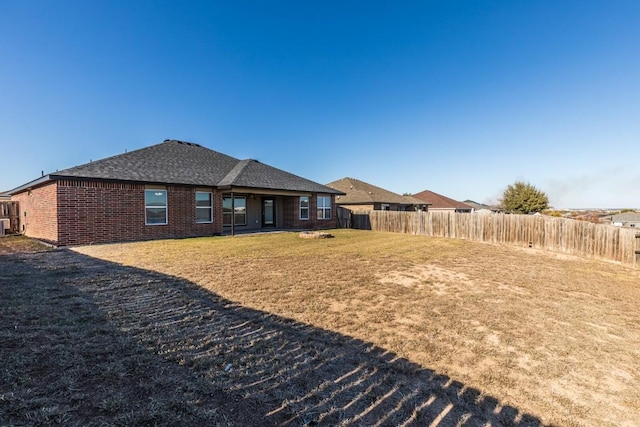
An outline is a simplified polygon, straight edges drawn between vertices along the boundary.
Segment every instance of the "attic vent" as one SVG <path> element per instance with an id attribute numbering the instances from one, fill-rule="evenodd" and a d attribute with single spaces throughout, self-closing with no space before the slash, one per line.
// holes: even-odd
<path id="1" fill-rule="evenodd" d="M 175 140 L 176 143 L 184 145 L 200 147 L 200 145 L 195 143 L 187 142 L 183 141 Z M 166 140 L 169 141 L 173 141 L 171 140 Z"/>

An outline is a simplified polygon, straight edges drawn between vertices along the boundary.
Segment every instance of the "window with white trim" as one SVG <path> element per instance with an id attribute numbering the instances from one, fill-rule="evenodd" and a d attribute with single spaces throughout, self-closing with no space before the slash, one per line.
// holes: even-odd
<path id="1" fill-rule="evenodd" d="M 317 196 L 317 219 L 323 220 L 324 219 L 331 219 L 331 196 Z"/>
<path id="2" fill-rule="evenodd" d="M 167 191 L 164 189 L 145 189 L 145 225 L 165 225 L 168 223 L 167 216 Z"/>
<path id="3" fill-rule="evenodd" d="M 223 198 L 223 226 L 232 226 L 232 215 L 234 215 L 235 219 L 234 225 L 247 225 L 246 206 L 246 197 L 242 196 L 235 196 L 232 204 L 232 199 L 229 195 Z"/>
<path id="4" fill-rule="evenodd" d="M 310 218 L 309 196 L 301 196 L 300 199 L 300 205 L 299 216 L 300 220 L 309 220 Z"/>
<path id="5" fill-rule="evenodd" d="M 212 192 L 206 192 L 196 191 L 195 195 L 196 215 L 196 223 L 209 223 L 213 222 L 213 215 Z"/>

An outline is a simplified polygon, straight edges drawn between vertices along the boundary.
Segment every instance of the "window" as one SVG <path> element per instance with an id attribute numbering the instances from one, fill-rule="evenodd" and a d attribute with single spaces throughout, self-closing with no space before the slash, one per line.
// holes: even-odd
<path id="1" fill-rule="evenodd" d="M 167 218 L 167 191 L 158 189 L 147 189 L 145 192 L 145 221 L 146 225 L 165 225 L 168 223 Z"/>
<path id="2" fill-rule="evenodd" d="M 309 220 L 309 210 L 310 212 L 309 203 L 309 197 L 307 196 L 301 196 L 300 199 L 300 209 L 299 216 L 300 220 Z"/>
<path id="3" fill-rule="evenodd" d="M 235 213 L 232 212 L 232 198 L 228 196 L 223 198 L 223 225 L 228 226 L 232 226 L 232 213 L 235 217 L 234 225 L 247 225 L 246 212 L 246 197 L 243 196 L 239 197 L 234 197 L 234 201 L 233 205 Z"/>
<path id="4" fill-rule="evenodd" d="M 196 212 L 196 223 L 209 223 L 213 222 L 213 212 L 212 197 L 212 193 L 208 192 L 195 192 Z"/>
<path id="5" fill-rule="evenodd" d="M 317 219 L 331 219 L 331 196 L 318 196 L 317 201 Z"/>
<path id="6" fill-rule="evenodd" d="M 388 204 L 381 204 L 381 210 L 384 211 L 389 211 L 390 209 L 390 205 Z"/>

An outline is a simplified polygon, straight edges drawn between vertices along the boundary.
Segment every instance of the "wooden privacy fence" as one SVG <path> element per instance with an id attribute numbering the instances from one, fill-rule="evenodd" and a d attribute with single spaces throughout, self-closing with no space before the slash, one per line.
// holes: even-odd
<path id="1" fill-rule="evenodd" d="M 9 232 L 15 233 L 19 232 L 19 218 L 20 220 L 18 202 L 14 201 L 0 201 L 0 219 L 9 219 Z"/>
<path id="2" fill-rule="evenodd" d="M 478 214 L 443 212 L 416 212 L 370 211 L 368 215 L 370 223 L 368 227 L 358 227 L 352 220 L 352 228 L 356 228 L 421 235 L 465 239 L 483 242 L 511 244 L 600 259 L 615 261 L 631 265 L 640 265 L 636 251 L 640 251 L 640 233 L 636 239 L 637 230 L 570 219 L 533 215 L 491 214 Z"/>

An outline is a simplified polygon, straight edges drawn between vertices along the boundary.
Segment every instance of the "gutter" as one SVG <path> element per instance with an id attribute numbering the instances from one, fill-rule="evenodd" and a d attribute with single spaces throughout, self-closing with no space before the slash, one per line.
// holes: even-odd
<path id="1" fill-rule="evenodd" d="M 51 175 L 43 175 L 42 177 L 35 180 L 29 182 L 4 193 L 11 196 L 15 194 L 21 193 L 32 189 L 35 187 L 53 180 Z"/>

